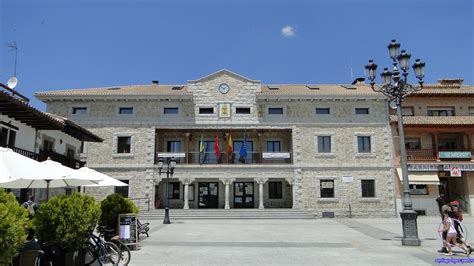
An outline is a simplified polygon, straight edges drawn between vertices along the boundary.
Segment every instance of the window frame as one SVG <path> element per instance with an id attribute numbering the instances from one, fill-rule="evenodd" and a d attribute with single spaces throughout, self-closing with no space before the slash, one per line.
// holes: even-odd
<path id="1" fill-rule="evenodd" d="M 199 107 L 198 112 L 201 115 L 211 115 L 215 114 L 215 108 L 213 107 Z M 213 110 L 211 111 L 213 112 L 203 112 L 204 110 L 209 111 Z"/>
<path id="2" fill-rule="evenodd" d="M 429 195 L 429 192 L 428 185 L 424 184 L 409 184 L 410 195 Z M 425 192 L 421 192 L 423 191 L 423 188 L 414 188 L 419 186 L 424 186 L 424 188 Z"/>
<path id="3" fill-rule="evenodd" d="M 131 136 L 117 136 L 117 148 L 116 153 L 119 154 L 130 154 L 131 152 Z M 126 139 L 125 140 L 129 143 L 126 143 L 124 144 L 129 146 L 122 147 L 124 151 L 122 151 L 120 145 L 121 145 L 120 140 Z M 126 150 L 128 151 L 125 151 Z"/>
<path id="4" fill-rule="evenodd" d="M 330 135 L 318 135 L 317 138 L 317 150 L 316 150 L 318 154 L 328 154 L 333 153 L 332 148 L 332 136 Z M 323 140 L 327 138 L 329 138 L 329 150 L 324 150 L 326 142 L 324 141 L 320 142 L 320 140 Z M 321 143 L 323 144 L 321 148 Z"/>
<path id="5" fill-rule="evenodd" d="M 420 150 L 422 146 L 421 145 L 421 138 L 419 137 L 406 137 L 405 140 L 405 148 L 408 150 Z M 413 143 L 417 143 L 419 147 L 417 148 L 409 147 L 411 143 L 412 145 Z"/>
<path id="6" fill-rule="evenodd" d="M 71 114 L 79 116 L 82 115 L 87 115 L 89 112 L 89 108 L 86 106 L 73 106 L 71 110 Z M 81 110 L 81 112 L 78 112 L 76 111 Z"/>
<path id="7" fill-rule="evenodd" d="M 361 197 L 364 198 L 376 198 L 376 181 L 373 179 L 361 179 Z M 367 188 L 367 184 L 364 186 L 364 183 L 367 183 L 371 184 L 371 188 L 369 187 L 368 186 L 368 191 L 366 190 L 365 192 L 364 190 L 365 186 Z"/>
<path id="8" fill-rule="evenodd" d="M 116 193 L 121 194 L 123 197 L 128 198 L 129 196 L 129 190 L 130 186 L 118 186 L 114 187 L 114 193 Z M 116 179 L 127 184 L 129 184 L 130 179 Z M 125 192 L 126 190 L 126 194 Z"/>
<path id="9" fill-rule="evenodd" d="M 331 108 L 329 107 L 316 107 L 315 110 L 315 114 L 319 116 L 320 115 L 331 115 Z M 318 113 L 318 111 L 322 111 L 323 110 L 327 110 L 327 113 Z"/>
<path id="10" fill-rule="evenodd" d="M 134 153 L 135 134 L 130 132 L 118 132 L 113 134 L 112 154 L 113 157 L 133 157 Z M 130 137 L 130 152 L 128 153 L 118 153 L 118 138 L 120 137 Z"/>
<path id="11" fill-rule="evenodd" d="M 179 115 L 179 107 L 163 107 L 163 114 L 166 115 Z M 176 110 L 176 112 L 169 112 L 172 110 Z"/>
<path id="12" fill-rule="evenodd" d="M 134 115 L 134 107 L 118 107 L 118 114 L 121 115 Z M 129 113 L 123 112 L 121 112 L 125 110 L 131 110 L 131 112 Z"/>
<path id="13" fill-rule="evenodd" d="M 269 181 L 268 184 L 268 198 L 271 199 L 283 199 L 283 182 L 281 181 Z"/>
<path id="14" fill-rule="evenodd" d="M 267 114 L 269 115 L 273 115 L 271 116 L 276 115 L 274 116 L 280 115 L 284 115 L 284 108 L 282 107 L 268 107 L 267 110 Z M 269 110 L 281 110 L 281 114 L 280 112 L 276 113 L 273 113 Z"/>
<path id="15" fill-rule="evenodd" d="M 402 116 L 414 116 L 414 107 L 412 106 L 402 106 Z M 410 114 L 406 114 L 407 109 L 408 110 L 412 113 Z"/>
<path id="16" fill-rule="evenodd" d="M 455 108 L 454 106 L 447 106 L 449 107 L 443 106 L 439 106 L 441 107 L 427 107 L 427 116 L 433 116 L 437 117 L 444 116 L 454 116 L 456 115 Z M 441 112 L 446 112 L 446 115 L 441 115 L 440 116 Z"/>
<path id="17" fill-rule="evenodd" d="M 180 182 L 169 182 L 168 185 L 168 193 L 167 198 L 170 199 L 181 199 L 180 194 L 181 196 Z M 170 185 L 172 188 L 171 192 L 170 190 Z M 171 193 L 171 198 L 170 195 L 170 191 Z M 176 192 L 177 190 L 177 194 Z M 166 194 L 166 191 L 165 192 Z"/>
<path id="18" fill-rule="evenodd" d="M 266 141 L 265 150 L 267 152 L 273 152 L 280 153 L 282 149 L 281 142 L 280 140 L 268 140 Z M 275 144 L 277 144 L 278 142 L 278 151 L 275 151 Z M 270 151 L 269 147 L 269 144 L 272 144 L 272 148 Z"/>
<path id="19" fill-rule="evenodd" d="M 334 199 L 336 198 L 335 187 L 335 180 L 333 179 L 325 179 L 321 178 L 320 180 L 319 178 L 319 197 L 325 199 Z M 323 188 L 323 182 L 328 183 L 332 183 L 332 188 L 327 188 Z M 331 189 L 332 189 L 332 193 L 327 193 L 323 193 L 323 189 L 326 192 L 327 192 Z M 332 194 L 332 196 L 326 196 L 326 194 Z"/>
<path id="20" fill-rule="evenodd" d="M 370 108 L 368 107 L 357 107 L 355 108 L 354 109 L 354 114 L 357 115 L 370 115 Z M 359 112 L 361 111 L 364 110 L 364 112 L 362 113 Z M 365 110 L 367 111 L 365 114 Z"/>
<path id="21" fill-rule="evenodd" d="M 358 135 L 356 139 L 357 139 L 357 153 L 360 154 L 368 154 L 372 153 L 372 148 L 373 144 L 372 143 L 372 136 L 368 135 Z M 361 148 L 359 140 L 362 140 L 366 138 L 368 138 L 368 151 L 364 150 L 361 150 Z M 366 144 L 362 143 L 363 146 L 365 146 L 365 145 Z M 361 147 L 363 148 L 365 147 Z"/>
<path id="22" fill-rule="evenodd" d="M 235 114 L 242 115 L 249 115 L 253 112 L 252 111 L 251 107 L 235 107 Z M 242 112 L 242 110 L 248 110 L 248 112 Z M 240 113 L 239 111 L 240 109 Z"/>

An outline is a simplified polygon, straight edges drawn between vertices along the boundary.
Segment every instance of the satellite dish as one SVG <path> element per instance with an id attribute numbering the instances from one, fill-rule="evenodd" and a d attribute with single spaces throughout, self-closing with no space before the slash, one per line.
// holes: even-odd
<path id="1" fill-rule="evenodd" d="M 390 101 L 389 103 L 389 107 L 394 110 L 398 109 L 397 108 L 397 106 L 395 102 L 394 101 Z"/>
<path id="2" fill-rule="evenodd" d="M 17 85 L 18 81 L 16 77 L 12 77 L 7 81 L 7 85 L 10 89 L 14 89 Z"/>

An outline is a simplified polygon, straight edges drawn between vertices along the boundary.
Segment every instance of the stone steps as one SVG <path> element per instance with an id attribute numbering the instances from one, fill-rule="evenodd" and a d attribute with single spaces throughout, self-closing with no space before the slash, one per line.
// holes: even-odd
<path id="1" fill-rule="evenodd" d="M 262 210 L 258 209 L 233 209 L 229 210 L 219 209 L 191 209 L 187 210 L 179 209 L 170 209 L 170 219 L 186 220 L 187 219 L 316 219 L 315 215 L 307 213 L 301 210 L 287 209 L 266 209 Z M 140 212 L 139 218 L 143 220 L 163 220 L 165 211 L 162 208 L 157 210 L 151 210 L 150 212 L 144 211 Z"/>

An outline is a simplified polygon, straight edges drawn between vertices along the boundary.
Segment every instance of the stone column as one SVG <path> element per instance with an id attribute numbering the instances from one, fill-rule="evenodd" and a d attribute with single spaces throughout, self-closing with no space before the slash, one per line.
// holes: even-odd
<path id="1" fill-rule="evenodd" d="M 296 189 L 294 179 L 290 178 L 286 178 L 285 180 L 291 185 L 292 189 L 292 208 L 295 208 L 295 203 Z"/>
<path id="2" fill-rule="evenodd" d="M 189 185 L 190 184 L 186 183 L 184 185 L 184 205 L 183 209 L 189 209 L 188 197 Z"/>
<path id="3" fill-rule="evenodd" d="M 255 181 L 259 184 L 259 209 L 264 209 L 264 191 L 263 186 L 264 184 L 267 180 L 263 178 L 259 178 Z"/>
<path id="4" fill-rule="evenodd" d="M 230 195 L 230 191 L 229 187 L 231 183 L 232 185 L 233 179 L 227 178 L 223 180 L 223 182 L 225 186 L 225 204 L 224 209 L 230 209 L 230 201 L 229 199 Z"/>

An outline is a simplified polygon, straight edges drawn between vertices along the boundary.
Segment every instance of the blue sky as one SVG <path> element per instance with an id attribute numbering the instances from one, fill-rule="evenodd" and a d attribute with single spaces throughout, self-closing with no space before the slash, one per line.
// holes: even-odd
<path id="1" fill-rule="evenodd" d="M 44 104 L 33 98 L 35 91 L 137 84 L 149 84 L 153 80 L 159 80 L 161 84 L 183 84 L 223 68 L 266 83 L 351 83 L 351 65 L 354 77 L 364 76 L 364 66 L 369 59 L 374 59 L 380 68 L 391 66 L 386 46 L 394 38 L 412 55 L 412 64 L 417 57 L 426 62 L 426 83 L 432 83 L 441 78 L 463 78 L 466 84 L 474 84 L 473 55 L 473 3 L 469 0 L 345 0 L 305 1 L 301 0 L 189 1 L 178 0 L 174 1 L 80 1 L 0 0 L 1 45 L 0 50 L 0 82 L 5 83 L 14 73 L 14 53 L 6 44 L 16 42 L 18 47 L 17 75 L 19 82 L 17 90 L 31 98 L 34 106 L 44 110 Z"/>

